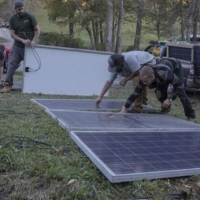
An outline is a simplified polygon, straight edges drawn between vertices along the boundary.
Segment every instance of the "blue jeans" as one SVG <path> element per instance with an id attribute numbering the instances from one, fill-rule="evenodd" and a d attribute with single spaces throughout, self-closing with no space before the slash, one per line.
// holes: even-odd
<path id="1" fill-rule="evenodd" d="M 16 46 L 13 46 L 10 52 L 8 62 L 8 67 L 7 71 L 6 78 L 5 82 L 10 84 L 8 85 L 12 86 L 13 84 L 13 77 L 15 73 L 15 71 L 19 68 L 20 64 L 21 61 L 24 60 L 24 54 L 25 48 L 20 48 Z"/>
<path id="2" fill-rule="evenodd" d="M 178 97 L 179 97 L 184 109 L 185 115 L 189 118 L 195 118 L 195 112 L 192 107 L 191 103 L 186 93 L 184 88 L 180 89 L 177 89 L 176 93 Z M 174 73 L 178 76 L 182 83 L 184 82 L 183 77 L 183 73 L 182 66 L 180 61 L 178 61 L 178 68 Z"/>
<path id="3" fill-rule="evenodd" d="M 184 109 L 185 116 L 187 116 L 189 118 L 195 118 L 195 113 L 194 109 L 193 109 L 190 101 L 189 98 L 186 93 L 184 87 L 182 88 L 177 88 L 176 93 L 176 94 L 180 99 L 181 102 Z M 162 103 L 167 99 L 167 92 L 168 84 L 163 84 L 160 88 L 156 88 L 161 92 L 159 94 L 157 91 L 156 89 L 156 95 L 159 101 Z M 183 73 L 182 66 L 179 60 L 178 62 L 178 67 L 174 72 L 178 77 L 183 84 Z"/>

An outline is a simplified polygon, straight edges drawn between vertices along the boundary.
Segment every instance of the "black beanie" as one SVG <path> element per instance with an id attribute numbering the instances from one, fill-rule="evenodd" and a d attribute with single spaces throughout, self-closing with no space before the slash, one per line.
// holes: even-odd
<path id="1" fill-rule="evenodd" d="M 24 7 L 24 6 L 23 2 L 15 2 L 15 9 L 18 8 Z"/>
<path id="2" fill-rule="evenodd" d="M 111 55 L 110 57 L 112 60 L 115 66 L 121 63 L 123 56 L 118 54 L 113 54 L 115 55 Z"/>
<path id="3" fill-rule="evenodd" d="M 116 67 L 121 64 L 123 60 L 123 56 L 118 54 L 114 54 L 110 56 L 108 60 L 108 71 L 111 72 L 115 72 L 116 71 Z"/>

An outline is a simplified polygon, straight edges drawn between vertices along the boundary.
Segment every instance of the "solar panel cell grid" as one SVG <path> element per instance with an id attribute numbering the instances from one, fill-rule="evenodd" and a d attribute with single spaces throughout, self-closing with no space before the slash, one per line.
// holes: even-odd
<path id="1" fill-rule="evenodd" d="M 191 52 L 191 48 L 183 48 L 179 47 L 169 46 L 169 57 L 173 57 L 175 58 L 184 60 L 192 62 L 190 61 L 192 61 Z"/>
<path id="2" fill-rule="evenodd" d="M 169 116 L 156 114 L 152 115 L 148 114 L 117 114 L 109 112 L 91 112 L 94 107 L 94 100 L 67 100 L 36 100 L 35 102 L 42 105 L 51 116 L 58 119 L 59 123 L 69 130 L 72 138 L 77 144 L 111 182 L 121 182 L 144 179 L 146 178 L 150 179 L 190 175 L 195 174 L 200 174 L 200 133 L 195 131 L 199 131 L 199 125 Z M 121 107 L 123 100 L 113 104 L 113 99 L 108 102 L 105 101 L 105 110 Z M 76 111 L 78 110 L 85 110 L 83 111 Z M 110 117 L 114 114 L 114 117 Z"/>
<path id="3" fill-rule="evenodd" d="M 179 176 L 182 174 L 186 174 L 191 175 L 193 169 L 200 174 L 200 143 L 198 142 L 200 138 L 200 132 L 135 132 L 73 132 L 85 146 L 91 150 L 102 163 L 108 167 L 108 171 L 111 171 L 111 176 L 119 178 L 120 176 L 120 181 L 130 180 L 130 177 L 135 180 L 147 177 L 148 178 L 161 178 Z M 102 145 L 94 145 L 98 143 Z"/>
<path id="4" fill-rule="evenodd" d="M 173 117 L 165 115 L 153 114 L 155 115 L 149 114 L 116 114 L 105 112 L 93 112 L 71 111 L 64 111 L 50 110 L 51 114 L 55 116 L 64 123 L 68 129 L 73 130 L 121 130 L 134 129 L 134 130 L 138 129 L 145 130 L 149 129 L 157 131 L 163 129 L 168 130 L 166 129 L 171 129 L 176 130 L 177 128 L 186 130 L 191 129 L 198 129 L 200 125 L 193 123 Z"/>

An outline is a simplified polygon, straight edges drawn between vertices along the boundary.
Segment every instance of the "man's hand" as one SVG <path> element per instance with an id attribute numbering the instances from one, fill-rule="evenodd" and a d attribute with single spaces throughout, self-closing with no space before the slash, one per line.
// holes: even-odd
<path id="1" fill-rule="evenodd" d="M 26 39 L 22 41 L 24 44 L 29 46 L 33 48 L 35 45 L 35 41 L 32 41 L 28 39 Z"/>
<path id="2" fill-rule="evenodd" d="M 102 99 L 103 98 L 99 97 L 96 99 L 96 104 L 97 106 L 101 103 Z"/>
<path id="3" fill-rule="evenodd" d="M 125 107 L 123 106 L 120 112 L 121 113 L 127 113 L 127 111 Z"/>
<path id="4" fill-rule="evenodd" d="M 35 41 L 31 41 L 30 45 L 32 48 L 35 47 Z"/>
<path id="5" fill-rule="evenodd" d="M 120 81 L 120 85 L 123 86 L 125 86 L 127 82 L 124 78 L 123 80 Z"/>
<path id="6" fill-rule="evenodd" d="M 162 103 L 161 107 L 165 109 L 169 107 L 171 104 L 170 100 L 168 99 L 167 99 Z"/>
<path id="7" fill-rule="evenodd" d="M 31 43 L 32 42 L 28 39 L 24 39 L 23 41 L 22 39 L 22 43 L 24 43 L 26 45 L 30 45 Z"/>

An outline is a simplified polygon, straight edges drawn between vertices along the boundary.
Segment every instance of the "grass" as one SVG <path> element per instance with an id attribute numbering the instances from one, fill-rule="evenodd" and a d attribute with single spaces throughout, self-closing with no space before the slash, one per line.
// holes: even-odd
<path id="1" fill-rule="evenodd" d="M 0 199 L 14 199 L 18 200 L 27 199 L 40 199 L 44 200 L 53 199 L 71 199 L 82 200 L 86 199 L 103 200 L 118 200 L 132 198 L 136 196 L 140 196 L 157 195 L 163 193 L 177 193 L 185 190 L 191 196 L 187 199 L 199 199 L 194 195 L 199 195 L 199 187 L 200 175 L 196 176 L 155 180 L 146 180 L 115 184 L 110 183 L 104 176 L 87 157 L 75 144 L 69 136 L 69 132 L 61 128 L 56 121 L 46 114 L 43 109 L 30 101 L 33 98 L 62 98 L 66 99 L 75 98 L 97 98 L 94 96 L 89 97 L 79 96 L 62 96 L 34 94 L 23 94 L 19 91 L 13 91 L 6 94 L 1 94 L 0 101 L 0 190 Z M 131 87 L 119 88 L 112 87 L 108 98 L 126 98 L 131 92 Z M 185 119 L 182 107 L 178 99 L 173 103 L 170 115 Z M 191 100 L 196 102 L 193 105 L 196 111 L 197 117 L 196 121 L 200 124 L 199 111 L 200 102 L 198 94 L 195 100 L 193 94 L 190 95 Z M 153 91 L 149 90 L 149 101 L 151 105 L 158 106 L 157 101 L 154 96 Z M 15 79 L 20 79 L 20 75 L 16 75 Z M 159 196 L 154 199 L 164 199 Z"/>

